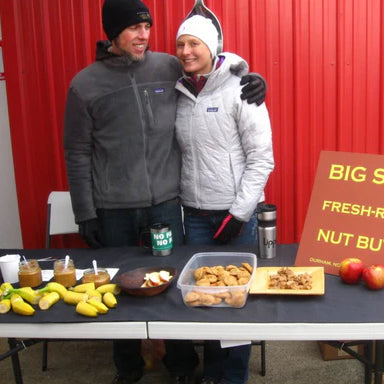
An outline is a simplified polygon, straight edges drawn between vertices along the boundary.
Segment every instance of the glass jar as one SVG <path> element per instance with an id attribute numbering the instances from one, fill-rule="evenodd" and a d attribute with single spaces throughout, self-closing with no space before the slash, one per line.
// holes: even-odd
<path id="1" fill-rule="evenodd" d="M 102 285 L 110 283 L 110 276 L 108 272 L 105 268 L 97 268 L 97 274 L 96 274 L 94 269 L 92 268 L 90 269 L 86 269 L 83 274 L 82 281 L 82 283 L 87 283 L 94 282 L 96 288 Z"/>
<path id="2" fill-rule="evenodd" d="M 28 260 L 26 261 L 24 260 L 19 263 L 19 270 L 18 274 L 20 287 L 33 287 L 31 288 L 37 287 L 42 284 L 42 274 L 41 269 L 37 260 Z"/>
<path id="3" fill-rule="evenodd" d="M 65 259 L 59 259 L 61 260 L 56 260 L 54 264 L 54 278 L 55 282 L 59 283 L 68 288 L 73 286 L 76 285 L 76 272 L 73 260 L 69 258 L 67 266 L 65 266 Z"/>

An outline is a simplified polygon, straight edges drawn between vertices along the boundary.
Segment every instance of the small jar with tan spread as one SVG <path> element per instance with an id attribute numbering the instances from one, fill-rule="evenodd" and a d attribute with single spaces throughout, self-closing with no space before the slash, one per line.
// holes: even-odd
<path id="1" fill-rule="evenodd" d="M 67 265 L 65 265 L 65 259 L 59 259 L 61 260 L 56 260 L 54 264 L 54 278 L 55 282 L 59 283 L 68 288 L 73 286 L 76 285 L 76 272 L 73 260 L 69 258 Z"/>
<path id="2" fill-rule="evenodd" d="M 105 268 L 97 268 L 97 274 L 96 274 L 94 269 L 86 269 L 83 274 L 82 281 L 82 283 L 87 283 L 94 282 L 96 288 L 102 285 L 110 283 L 110 276 L 108 272 Z"/>
<path id="3" fill-rule="evenodd" d="M 42 274 L 41 269 L 37 260 L 25 260 L 20 262 L 19 266 L 19 270 L 18 274 L 20 287 L 33 287 L 31 288 L 37 287 L 42 284 Z"/>

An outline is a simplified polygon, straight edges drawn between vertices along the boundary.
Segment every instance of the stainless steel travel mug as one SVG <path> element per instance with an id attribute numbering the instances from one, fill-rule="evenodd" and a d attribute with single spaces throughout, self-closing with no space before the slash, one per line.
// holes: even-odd
<path id="1" fill-rule="evenodd" d="M 268 259 L 276 257 L 276 219 L 277 217 L 276 206 L 272 204 L 263 204 L 258 207 L 257 218 L 258 216 L 258 256 L 261 258 L 266 258 Z"/>
<path id="2" fill-rule="evenodd" d="M 150 228 L 151 238 L 152 250 L 152 254 L 156 256 L 165 256 L 170 255 L 172 251 L 173 243 L 172 232 L 168 224 L 160 223 L 152 224 Z"/>

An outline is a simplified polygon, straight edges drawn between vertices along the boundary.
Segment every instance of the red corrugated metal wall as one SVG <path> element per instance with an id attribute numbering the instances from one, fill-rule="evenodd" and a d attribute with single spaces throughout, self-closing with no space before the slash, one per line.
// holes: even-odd
<path id="1" fill-rule="evenodd" d="M 276 168 L 270 179 L 267 189 L 268 201 L 276 203 L 279 211 L 278 233 L 280 243 L 299 242 L 320 152 L 324 149 L 354 152 L 384 154 L 384 62 L 384 5 L 380 0 L 206 0 L 205 4 L 220 18 L 224 35 L 224 49 L 238 53 L 250 63 L 251 70 L 259 72 L 268 80 L 267 104 L 272 122 Z M 70 80 L 76 72 L 93 61 L 96 40 L 103 37 L 100 19 L 102 0 L 0 0 L 0 7 L 4 46 L 3 50 L 17 187 L 24 244 L 25 248 L 42 247 L 44 242 L 46 200 L 50 190 L 67 188 L 61 138 L 65 96 Z M 194 0 L 146 0 L 155 21 L 152 31 L 151 49 L 174 53 L 175 34 L 179 24 L 193 6 Z"/>

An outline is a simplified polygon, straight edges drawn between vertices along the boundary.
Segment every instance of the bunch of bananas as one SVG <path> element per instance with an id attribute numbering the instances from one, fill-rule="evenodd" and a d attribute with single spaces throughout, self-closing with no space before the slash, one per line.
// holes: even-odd
<path id="1" fill-rule="evenodd" d="M 120 292 L 120 288 L 115 284 L 106 284 L 96 288 L 94 283 L 80 284 L 68 289 L 59 283 L 53 282 L 47 283 L 45 287 L 36 291 L 30 287 L 14 288 L 10 283 L 6 282 L 0 286 L 0 314 L 5 314 L 11 310 L 15 313 L 20 315 L 29 316 L 33 315 L 35 312 L 34 304 L 39 306 L 40 310 L 47 310 L 62 299 L 65 303 L 72 305 L 76 305 L 76 312 L 82 315 L 90 317 L 95 317 L 99 314 L 106 314 L 110 308 L 116 307 L 117 303 L 116 295 Z"/>

